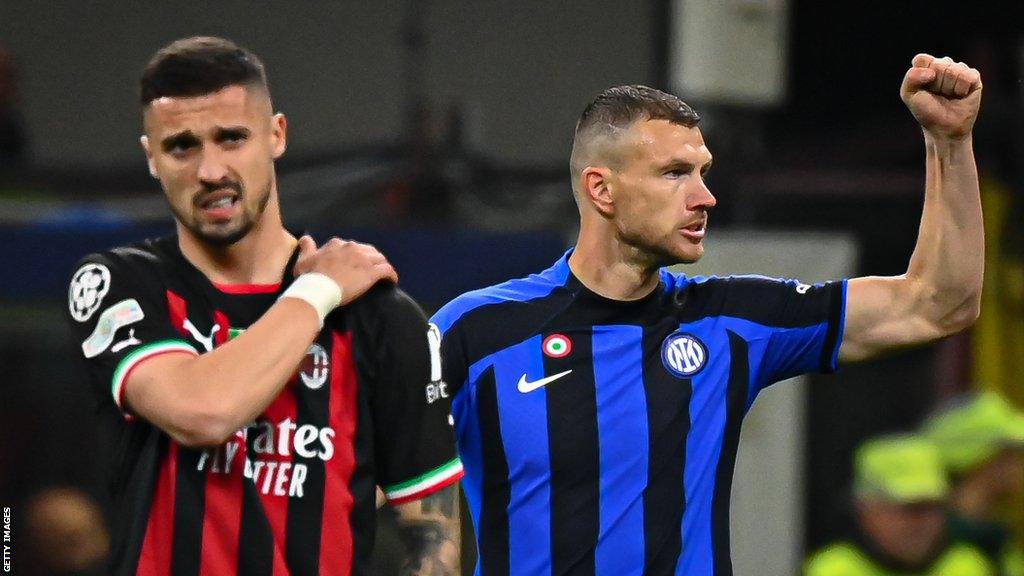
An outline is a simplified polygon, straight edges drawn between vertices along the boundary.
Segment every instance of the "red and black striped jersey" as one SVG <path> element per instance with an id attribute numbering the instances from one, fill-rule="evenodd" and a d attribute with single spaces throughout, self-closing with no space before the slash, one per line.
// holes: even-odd
<path id="1" fill-rule="evenodd" d="M 109 489 L 113 538 L 110 574 L 179 575 L 201 574 L 332 575 L 365 574 L 373 542 L 376 486 L 380 486 L 392 504 L 418 498 L 457 481 L 463 470 L 455 454 L 447 399 L 440 384 L 437 345 L 429 340 L 426 318 L 415 302 L 393 285 L 381 283 L 354 302 L 331 313 L 293 378 L 260 416 L 215 450 L 179 446 L 157 427 L 124 411 L 124 386 L 134 368 L 154 356 L 177 350 L 201 355 L 230 340 L 260 318 L 292 280 L 293 254 L 280 285 L 220 285 L 213 283 L 181 255 L 175 235 L 87 256 L 80 264 L 69 287 L 69 321 L 95 395 Z"/>

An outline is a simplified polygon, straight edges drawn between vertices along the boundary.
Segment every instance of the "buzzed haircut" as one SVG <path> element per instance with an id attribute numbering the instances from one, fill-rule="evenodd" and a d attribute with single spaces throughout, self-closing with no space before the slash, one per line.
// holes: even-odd
<path id="1" fill-rule="evenodd" d="M 264 65 L 256 55 L 226 39 L 216 37 L 198 36 L 178 40 L 160 49 L 144 68 L 140 81 L 140 103 L 144 107 L 156 99 L 163 97 L 190 97 L 206 95 L 234 85 L 257 86 L 269 93 Z"/>
<path id="2" fill-rule="evenodd" d="M 699 115 L 688 105 L 676 96 L 656 89 L 641 85 L 624 85 L 609 88 L 600 93 L 592 102 L 587 105 L 576 124 L 571 161 L 571 170 L 574 181 L 586 160 L 588 143 L 601 137 L 614 137 L 639 120 L 664 120 L 690 128 L 696 127 L 700 120 Z"/>
<path id="3" fill-rule="evenodd" d="M 699 124 L 700 118 L 692 108 L 676 96 L 656 89 L 641 85 L 625 85 L 609 88 L 600 93 L 584 110 L 576 126 L 576 135 L 596 125 L 605 125 L 624 128 L 639 120 L 665 120 L 691 128 Z"/>

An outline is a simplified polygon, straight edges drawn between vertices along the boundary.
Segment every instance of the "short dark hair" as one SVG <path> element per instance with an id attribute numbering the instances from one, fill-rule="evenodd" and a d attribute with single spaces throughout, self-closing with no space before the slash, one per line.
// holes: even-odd
<path id="1" fill-rule="evenodd" d="M 200 96 L 216 92 L 226 87 L 235 85 L 258 86 L 268 91 L 268 84 L 263 64 L 256 55 L 228 40 L 216 37 L 199 36 L 178 40 L 160 49 L 144 68 L 140 81 L 140 103 L 145 107 L 154 100 L 165 96 L 184 97 Z"/>
<path id="2" fill-rule="evenodd" d="M 609 88 L 600 93 L 584 110 L 576 126 L 570 163 L 570 170 L 575 189 L 575 181 L 582 169 L 593 160 L 590 155 L 590 144 L 606 137 L 614 138 L 637 121 L 644 120 L 664 120 L 693 129 L 700 120 L 698 114 L 678 97 L 643 85 L 627 85 Z"/>
<path id="3" fill-rule="evenodd" d="M 641 85 L 623 85 L 609 88 L 600 93 L 584 110 L 576 126 L 576 134 L 598 124 L 624 128 L 639 120 L 665 120 L 691 128 L 699 123 L 700 117 L 692 108 L 676 96 L 656 89 Z"/>

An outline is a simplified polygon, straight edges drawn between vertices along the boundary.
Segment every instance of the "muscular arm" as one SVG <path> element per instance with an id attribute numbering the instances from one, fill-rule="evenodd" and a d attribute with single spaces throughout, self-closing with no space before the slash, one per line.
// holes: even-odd
<path id="1" fill-rule="evenodd" d="M 925 202 L 917 241 L 907 272 L 898 277 L 864 277 L 850 280 L 848 288 L 844 338 L 840 351 L 841 361 L 861 360 L 888 349 L 924 343 L 962 330 L 974 322 L 979 311 L 983 272 L 984 240 L 978 177 L 972 149 L 971 131 L 980 101 L 981 83 L 976 70 L 919 54 L 903 83 L 903 98 L 924 129 L 926 150 Z"/>
<path id="2" fill-rule="evenodd" d="M 313 308 L 301 300 L 287 298 L 278 302 L 244 333 L 212 351 L 197 357 L 186 353 L 176 353 L 157 356 L 138 365 L 125 384 L 125 399 L 130 411 L 159 427 L 178 443 L 187 446 L 202 446 L 220 443 L 237 429 L 250 422 L 270 404 L 294 372 L 319 330 L 319 320 Z"/>
<path id="3" fill-rule="evenodd" d="M 301 299 L 288 297 L 281 299 L 241 335 L 198 357 L 187 353 L 171 353 L 153 357 L 137 365 L 124 384 L 124 397 L 129 410 L 165 431 L 174 441 L 187 446 L 205 446 L 218 444 L 259 415 L 271 403 L 294 373 L 320 328 L 320 319 L 312 305 Z M 296 276 L 310 271 L 325 274 L 342 288 L 342 304 L 352 301 L 380 279 L 398 280 L 395 272 L 380 253 L 370 246 L 333 239 L 318 249 L 309 237 L 300 239 L 300 254 L 295 267 Z"/>
<path id="4" fill-rule="evenodd" d="M 460 574 L 460 534 L 458 484 L 453 484 L 435 493 L 418 500 L 395 506 L 398 525 L 406 552 L 401 571 L 402 576 L 456 576 Z"/>

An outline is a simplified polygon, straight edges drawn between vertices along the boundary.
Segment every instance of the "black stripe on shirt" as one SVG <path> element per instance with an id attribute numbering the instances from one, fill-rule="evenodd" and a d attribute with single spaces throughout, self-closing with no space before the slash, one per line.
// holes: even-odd
<path id="1" fill-rule="evenodd" d="M 561 333 L 571 340 L 571 353 L 561 359 L 544 355 L 544 372 L 547 377 L 572 369 L 570 374 L 545 386 L 551 476 L 550 480 L 551 572 L 555 575 L 593 575 L 595 571 L 595 551 L 599 533 L 599 460 L 597 403 L 592 352 L 592 333 L 590 329 Z"/>
<path id="2" fill-rule="evenodd" d="M 286 525 L 285 562 L 293 574 L 319 574 L 319 567 L 325 479 L 325 462 L 315 455 L 307 459 L 294 452 L 294 442 L 292 442 L 292 464 L 301 463 L 307 467 L 307 474 L 303 484 L 303 496 L 293 495 L 289 497 Z M 295 417 L 296 429 L 306 424 L 311 424 L 319 430 L 329 425 L 329 400 L 334 387 L 335 371 L 342 369 L 332 364 L 327 384 L 312 390 L 297 378 L 292 384 L 296 398 Z M 331 359 L 332 349 L 330 341 L 320 337 L 318 341 Z M 347 439 L 337 438 L 336 442 L 343 442 Z"/>
<path id="3" fill-rule="evenodd" d="M 683 546 L 681 540 L 682 519 L 686 504 L 684 489 L 684 470 L 686 458 L 686 440 L 690 427 L 689 405 L 692 394 L 691 379 L 680 379 L 670 374 L 663 364 L 660 354 L 662 342 L 679 326 L 663 323 L 657 326 L 645 327 L 643 337 L 643 349 L 646 353 L 643 362 L 643 384 L 645 389 L 648 417 L 649 443 L 647 487 L 644 494 L 645 574 L 673 574 Z"/>
<path id="4" fill-rule="evenodd" d="M 739 335 L 729 330 L 728 334 L 730 351 L 730 367 L 726 401 L 726 418 L 723 443 L 716 471 L 715 490 L 712 503 L 712 547 L 715 576 L 732 576 L 729 514 L 732 479 L 739 444 L 742 422 L 748 397 L 749 375 L 748 343 Z"/>
<path id="5" fill-rule="evenodd" d="M 822 348 L 820 362 L 820 370 L 823 372 L 832 372 L 832 355 L 836 346 L 839 335 L 839 328 L 843 321 L 842 315 L 844 310 L 843 294 L 841 282 L 836 282 L 828 285 L 829 295 L 828 327 Z"/>
<path id="6" fill-rule="evenodd" d="M 482 374 L 477 384 L 477 405 L 483 461 L 482 497 L 479 532 L 479 562 L 481 573 L 490 576 L 505 576 L 510 573 L 509 550 L 509 530 L 508 507 L 511 500 L 508 463 L 505 454 L 500 428 L 495 374 L 492 367 Z"/>
<path id="7" fill-rule="evenodd" d="M 178 451 L 178 456 L 175 485 L 175 501 L 171 572 L 171 576 L 193 576 L 199 573 L 201 553 L 205 499 L 206 470 L 211 464 L 208 460 L 203 471 L 197 471 L 197 466 L 203 451 L 181 447 Z"/>
<path id="8" fill-rule="evenodd" d="M 242 483 L 241 524 L 239 531 L 239 543 L 238 576 L 271 576 L 273 569 L 273 560 L 274 542 L 270 526 L 262 506 L 256 482 L 245 479 Z M 246 458 L 250 454 L 255 454 L 253 445 L 259 428 L 250 429 L 246 442 Z"/>

